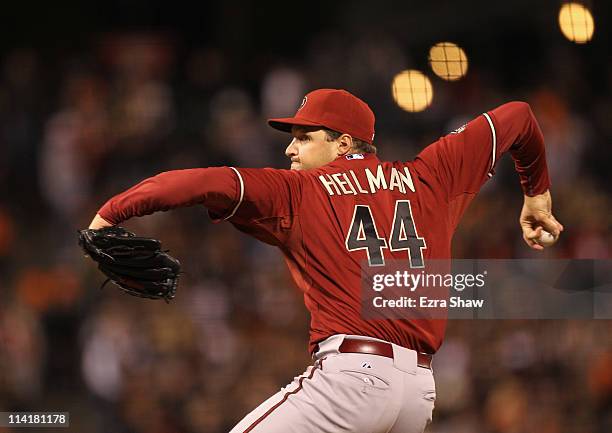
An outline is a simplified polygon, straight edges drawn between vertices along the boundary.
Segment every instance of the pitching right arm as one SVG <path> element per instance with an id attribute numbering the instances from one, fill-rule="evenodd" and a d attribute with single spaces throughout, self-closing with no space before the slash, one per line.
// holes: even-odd
<path id="1" fill-rule="evenodd" d="M 527 103 L 517 101 L 504 104 L 479 116 L 463 127 L 440 139 L 423 150 L 415 161 L 416 168 L 422 173 L 430 172 L 434 173 L 440 189 L 446 197 L 446 201 L 454 208 L 454 221 L 457 222 L 469 202 L 478 192 L 482 186 L 495 172 L 496 164 L 504 153 L 511 153 L 524 195 L 525 202 L 520 219 L 524 240 L 533 249 L 543 249 L 535 242 L 543 228 L 557 237 L 563 228 L 552 214 L 549 188 L 550 186 L 543 135 L 532 111 Z"/>

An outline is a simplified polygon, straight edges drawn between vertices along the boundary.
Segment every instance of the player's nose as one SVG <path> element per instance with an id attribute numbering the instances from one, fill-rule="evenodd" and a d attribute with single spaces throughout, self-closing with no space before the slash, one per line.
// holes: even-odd
<path id="1" fill-rule="evenodd" d="M 292 158 L 292 157 L 297 155 L 297 148 L 295 145 L 295 139 L 294 137 L 287 147 L 285 151 L 285 153 L 288 158 Z"/>

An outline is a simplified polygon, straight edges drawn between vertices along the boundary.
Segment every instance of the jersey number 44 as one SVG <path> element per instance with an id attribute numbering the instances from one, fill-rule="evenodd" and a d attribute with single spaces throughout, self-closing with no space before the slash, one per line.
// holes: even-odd
<path id="1" fill-rule="evenodd" d="M 375 220 L 369 205 L 355 205 L 351 225 L 345 240 L 345 244 L 348 251 L 366 250 L 369 266 L 385 266 L 385 260 L 382 249 L 388 249 L 393 252 L 407 250 L 411 268 L 424 268 L 423 250 L 427 248 L 424 237 L 419 237 L 414 223 L 410 200 L 398 200 L 395 204 L 394 217 L 390 236 L 388 240 L 380 236 Z"/>

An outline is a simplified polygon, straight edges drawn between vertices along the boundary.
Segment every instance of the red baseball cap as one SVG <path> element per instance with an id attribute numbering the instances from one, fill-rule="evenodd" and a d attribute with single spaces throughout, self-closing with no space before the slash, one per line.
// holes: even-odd
<path id="1" fill-rule="evenodd" d="M 365 102 L 345 90 L 337 89 L 317 89 L 307 94 L 304 98 L 294 117 L 268 119 L 268 124 L 274 128 L 286 132 L 291 132 L 292 125 L 324 127 L 341 133 L 345 133 L 365 142 L 372 144 L 374 137 L 375 115 Z"/>

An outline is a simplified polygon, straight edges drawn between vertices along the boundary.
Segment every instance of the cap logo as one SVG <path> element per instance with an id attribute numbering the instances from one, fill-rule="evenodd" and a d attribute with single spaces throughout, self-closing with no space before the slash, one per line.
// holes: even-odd
<path id="1" fill-rule="evenodd" d="M 300 106 L 297 111 L 301 110 L 305 105 L 307 101 L 307 96 L 305 96 L 302 101 Z"/>

